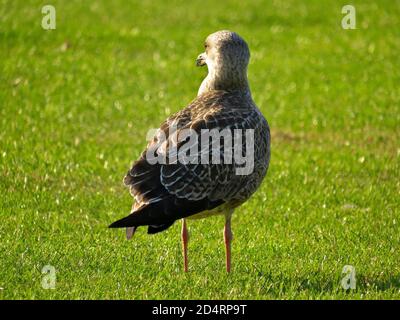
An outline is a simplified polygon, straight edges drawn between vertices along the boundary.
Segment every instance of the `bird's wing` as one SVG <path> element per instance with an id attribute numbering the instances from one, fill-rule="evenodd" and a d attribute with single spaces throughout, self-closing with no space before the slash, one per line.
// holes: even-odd
<path id="1" fill-rule="evenodd" d="M 190 113 L 186 108 L 169 117 L 160 127 L 138 160 L 134 162 L 131 169 L 129 170 L 124 179 L 124 184 L 130 187 L 130 191 L 136 202 L 142 205 L 159 201 L 170 195 L 162 184 L 160 179 L 161 175 L 162 163 L 157 162 L 153 163 L 148 161 L 148 155 L 153 152 L 153 154 L 158 155 L 161 142 L 166 141 L 165 145 L 167 145 L 169 141 L 169 135 L 190 122 Z M 162 140 L 161 135 L 163 135 L 164 140 Z M 139 209 L 141 206 L 136 205 Z"/>
<path id="2" fill-rule="evenodd" d="M 215 93 L 201 96 L 195 100 L 186 108 L 167 119 L 141 156 L 135 163 L 124 179 L 125 184 L 130 186 L 131 193 L 135 198 L 136 202 L 141 203 L 140 209 L 124 221 L 113 225 L 115 227 L 142 225 L 148 224 L 153 225 L 167 224 L 181 218 L 214 208 L 222 203 L 234 200 L 236 196 L 245 185 L 246 177 L 235 175 L 236 164 L 215 163 L 205 164 L 184 164 L 179 161 L 171 164 L 171 152 L 172 147 L 180 148 L 186 141 L 178 142 L 177 138 L 184 129 L 190 129 L 198 133 L 194 143 L 198 148 L 200 154 L 209 157 L 209 151 L 200 149 L 201 141 L 201 129 L 213 130 L 255 129 L 259 124 L 259 115 L 255 109 L 248 106 L 248 100 L 223 92 Z M 167 163 L 149 163 L 148 154 L 165 155 Z M 160 145 L 160 135 L 162 131 L 167 140 Z M 223 155 L 223 142 L 219 151 Z M 214 147 L 209 141 L 209 150 Z"/>
<path id="3" fill-rule="evenodd" d="M 245 106 L 246 101 L 228 96 L 223 99 L 215 101 L 211 106 L 207 106 L 201 110 L 204 112 L 197 112 L 192 119 L 183 129 L 189 128 L 195 132 L 197 138 L 194 142 L 193 148 L 198 150 L 197 158 L 199 163 L 195 164 L 183 164 L 179 161 L 174 164 L 165 165 L 161 166 L 161 182 L 168 192 L 179 198 L 185 198 L 191 200 L 199 200 L 205 198 L 213 200 L 222 200 L 225 202 L 237 199 L 240 191 L 243 187 L 248 177 L 237 175 L 236 170 L 239 166 L 232 158 L 232 163 L 228 163 L 224 162 L 224 156 L 226 152 L 233 157 L 234 151 L 233 147 L 235 143 L 235 129 L 240 129 L 242 152 L 246 152 L 245 138 L 245 129 L 254 129 L 258 126 L 259 116 L 256 110 Z M 217 139 L 217 144 L 213 145 L 212 139 L 209 139 L 208 144 L 203 144 L 201 140 L 202 131 L 211 132 L 215 129 L 221 134 L 225 129 L 232 138 L 231 144 L 225 150 L 224 139 Z M 212 155 L 212 151 L 219 156 L 220 163 L 213 162 Z M 208 159 L 210 164 L 204 164 L 199 160 Z M 182 147 L 178 143 L 178 148 Z"/>

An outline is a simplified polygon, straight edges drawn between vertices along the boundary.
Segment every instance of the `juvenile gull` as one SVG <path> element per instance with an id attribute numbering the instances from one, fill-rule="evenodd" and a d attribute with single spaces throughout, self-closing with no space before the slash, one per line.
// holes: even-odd
<path id="1" fill-rule="evenodd" d="M 260 185 L 268 169 L 270 156 L 270 130 L 267 122 L 252 99 L 247 78 L 247 68 L 250 56 L 248 45 L 237 33 L 225 30 L 216 32 L 208 36 L 205 42 L 205 52 L 199 55 L 196 61 L 197 66 L 208 66 L 208 74 L 200 86 L 197 97 L 184 109 L 169 117 L 160 127 L 158 132 L 124 178 L 124 183 L 130 187 L 130 191 L 135 200 L 131 214 L 111 224 L 111 228 L 127 228 L 127 239 L 131 238 L 138 226 L 148 226 L 148 234 L 153 234 L 168 229 L 177 219 L 182 219 L 182 230 L 181 234 L 184 260 L 184 272 L 188 271 L 187 247 L 188 243 L 188 234 L 186 218 L 202 218 L 217 214 L 225 215 L 224 239 L 226 252 L 226 271 L 231 272 L 231 219 L 234 209 L 250 198 Z M 210 142 L 208 149 L 201 145 L 201 132 L 206 129 L 229 130 L 234 136 L 234 132 L 242 132 L 241 153 L 254 152 L 254 165 L 248 174 L 239 174 L 237 169 L 244 166 L 236 162 L 215 161 L 192 163 L 184 163 L 180 161 L 169 161 L 171 156 L 170 148 L 183 145 L 175 139 L 185 129 L 190 129 L 199 134 L 195 142 L 199 157 L 211 159 L 211 153 L 215 145 Z M 246 144 L 245 131 L 252 131 L 254 135 L 254 150 Z M 222 143 L 217 146 L 221 155 L 228 150 L 233 154 L 239 138 L 232 146 L 231 150 Z M 168 161 L 156 163 L 148 158 L 149 154 L 164 155 Z M 160 133 L 164 134 L 167 141 L 161 144 Z"/>

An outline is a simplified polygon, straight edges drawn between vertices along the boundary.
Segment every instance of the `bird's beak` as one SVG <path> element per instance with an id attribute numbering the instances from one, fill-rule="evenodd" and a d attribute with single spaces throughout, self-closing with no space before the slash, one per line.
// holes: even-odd
<path id="1" fill-rule="evenodd" d="M 204 66 L 206 63 L 206 53 L 202 53 L 197 57 L 196 62 L 196 66 Z"/>

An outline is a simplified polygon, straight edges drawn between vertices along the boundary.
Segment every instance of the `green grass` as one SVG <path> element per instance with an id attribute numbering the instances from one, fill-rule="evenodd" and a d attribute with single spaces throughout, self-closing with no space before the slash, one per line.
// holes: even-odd
<path id="1" fill-rule="evenodd" d="M 357 10 L 357 30 L 343 30 L 341 8 L 347 1 L 170 1 L 166 2 L 134 1 L 44 1 L 0 0 L 0 299 L 162 299 L 382 299 L 400 298 L 400 59 L 400 1 L 352 1 Z M 189 247 L 190 273 L 183 274 L 180 246 L 180 222 L 161 234 L 148 236 L 142 227 L 131 241 L 125 241 L 124 232 L 105 228 L 109 223 L 129 212 L 133 200 L 121 182 L 125 173 L 144 147 L 147 129 L 156 127 L 170 114 L 182 108 L 194 98 L 206 70 L 193 67 L 195 59 L 202 50 L 204 37 L 219 29 L 234 29 L 248 41 L 252 54 L 249 76 L 254 99 L 270 123 L 272 134 L 272 155 L 269 172 L 261 188 L 233 217 L 233 274 L 227 275 L 224 270 L 223 217 L 189 222 L 191 237 Z M 57 30 L 47 32 L 41 28 L 41 7 L 50 2 L 57 9 Z M 340 285 L 342 268 L 348 264 L 356 267 L 357 289 L 348 293 Z M 45 290 L 41 288 L 42 267 L 49 264 L 57 269 L 56 290 Z"/>

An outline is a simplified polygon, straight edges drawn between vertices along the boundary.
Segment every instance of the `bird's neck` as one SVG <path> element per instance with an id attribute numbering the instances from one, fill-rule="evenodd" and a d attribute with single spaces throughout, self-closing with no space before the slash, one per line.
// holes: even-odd
<path id="1" fill-rule="evenodd" d="M 242 91 L 245 93 L 250 93 L 250 91 L 247 76 L 247 70 L 231 70 L 229 69 L 222 71 L 221 70 L 209 69 L 209 72 L 207 76 L 203 81 L 198 91 L 198 95 L 211 91 L 216 90 L 223 90 L 228 91 L 235 90 Z"/>

